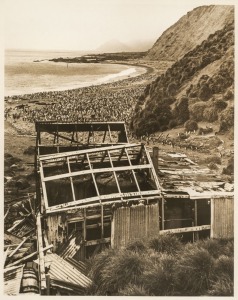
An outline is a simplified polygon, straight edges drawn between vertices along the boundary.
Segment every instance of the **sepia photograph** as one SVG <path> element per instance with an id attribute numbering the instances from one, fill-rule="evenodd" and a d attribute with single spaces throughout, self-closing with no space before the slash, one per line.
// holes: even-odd
<path id="1" fill-rule="evenodd" d="M 224 0 L 8 0 L 1 3 L 3 22 L 2 121 L 2 215 L 2 292 L 3 296 L 93 296 L 222 297 L 235 298 L 234 190 L 235 110 L 235 1 Z"/>

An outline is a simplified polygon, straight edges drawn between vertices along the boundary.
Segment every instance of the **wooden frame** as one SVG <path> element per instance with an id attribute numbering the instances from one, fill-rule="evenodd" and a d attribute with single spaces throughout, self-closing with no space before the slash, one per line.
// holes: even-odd
<path id="1" fill-rule="evenodd" d="M 154 169 L 153 163 L 149 153 L 145 148 L 143 144 L 128 144 L 126 145 L 120 145 L 96 148 L 48 155 L 39 156 L 41 182 L 46 211 L 49 212 L 60 210 L 67 207 L 76 206 L 80 207 L 86 204 L 95 204 L 95 202 L 99 205 L 108 200 L 125 200 L 129 201 L 135 199 L 135 197 L 143 198 L 147 196 L 160 196 L 161 190 L 157 175 Z M 48 201 L 46 185 L 49 181 L 69 178 L 73 197 L 72 201 L 50 206 Z M 76 199 L 75 194 L 73 178 L 76 176 L 82 176 L 85 175 L 91 175 L 96 194 L 96 195 L 89 198 L 80 199 Z M 101 195 L 95 175 L 105 174 L 106 173 L 110 173 L 112 174 L 116 184 L 118 192 L 116 193 L 104 194 Z M 131 171 L 135 184 L 137 190 L 132 192 L 122 192 L 119 180 L 117 179 L 118 172 L 127 172 Z M 148 174 L 152 179 L 154 186 L 149 190 L 144 190 L 142 191 L 135 172 L 141 171 L 144 172 L 144 170 L 148 170 Z M 67 166 L 67 171 L 62 174 L 44 176 L 44 168 L 48 168 L 50 164 L 54 164 L 56 162 L 66 162 Z M 81 170 L 73 171 L 71 169 L 71 163 L 77 164 L 79 160 Z M 135 164 L 134 156 L 138 161 L 144 156 L 144 162 Z M 108 161 L 104 161 L 106 157 Z M 122 162 L 122 166 L 118 165 Z M 73 159 L 76 161 L 69 161 Z M 85 169 L 87 167 L 90 169 Z"/>

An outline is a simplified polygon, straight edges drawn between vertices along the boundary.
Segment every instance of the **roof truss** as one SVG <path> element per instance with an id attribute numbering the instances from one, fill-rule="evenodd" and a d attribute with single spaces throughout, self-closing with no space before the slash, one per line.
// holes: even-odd
<path id="1" fill-rule="evenodd" d="M 47 212 L 51 212 L 75 206 L 79 207 L 87 205 L 101 205 L 113 201 L 128 201 L 140 198 L 144 199 L 151 196 L 159 196 L 161 191 L 157 176 L 150 156 L 143 144 L 127 144 L 123 145 L 119 145 L 61 153 L 39 156 L 40 172 L 44 203 Z"/>

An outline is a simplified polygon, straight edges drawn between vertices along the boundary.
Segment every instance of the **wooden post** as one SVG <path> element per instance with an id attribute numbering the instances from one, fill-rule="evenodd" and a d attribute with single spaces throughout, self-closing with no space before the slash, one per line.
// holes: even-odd
<path id="1" fill-rule="evenodd" d="M 101 205 L 101 237 L 103 240 L 104 236 L 104 216 L 103 209 L 103 205 Z"/>
<path id="2" fill-rule="evenodd" d="M 41 227 L 41 218 L 39 212 L 37 215 L 37 234 L 38 248 L 39 266 L 40 288 L 41 290 L 45 290 L 46 288 L 46 283 L 45 270 L 45 266 L 43 248 L 42 230 Z"/>
<path id="3" fill-rule="evenodd" d="M 194 215 L 195 213 L 194 218 L 194 226 L 198 226 L 197 217 L 197 201 L 195 198 L 194 203 Z M 195 241 L 198 240 L 199 240 L 199 234 L 197 231 L 195 234 Z"/>
<path id="4" fill-rule="evenodd" d="M 157 174 L 158 170 L 158 156 L 159 148 L 157 147 L 153 147 L 153 159 L 152 157 L 154 167 Z"/>
<path id="5" fill-rule="evenodd" d="M 161 210 L 161 216 L 162 226 L 162 230 L 164 230 L 164 198 L 162 195 L 162 200 L 161 204 L 162 203 L 161 208 L 162 212 Z"/>
<path id="6" fill-rule="evenodd" d="M 48 274 L 46 274 L 46 295 L 50 295 L 50 275 Z"/>

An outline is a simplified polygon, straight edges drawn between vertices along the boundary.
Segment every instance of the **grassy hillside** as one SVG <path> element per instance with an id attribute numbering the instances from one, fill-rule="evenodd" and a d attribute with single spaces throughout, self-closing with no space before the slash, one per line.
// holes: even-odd
<path id="1" fill-rule="evenodd" d="M 156 131 L 164 131 L 175 127 L 179 125 L 184 125 L 188 131 L 197 129 L 196 122 L 204 121 L 211 122 L 219 122 L 220 126 L 220 131 L 225 131 L 232 127 L 234 122 L 234 23 L 233 21 L 211 35 L 199 45 L 192 50 L 188 52 L 179 60 L 174 63 L 165 73 L 158 77 L 155 81 L 148 85 L 139 99 L 136 105 L 133 118 L 131 124 L 131 129 L 139 136 L 152 133 Z"/>

